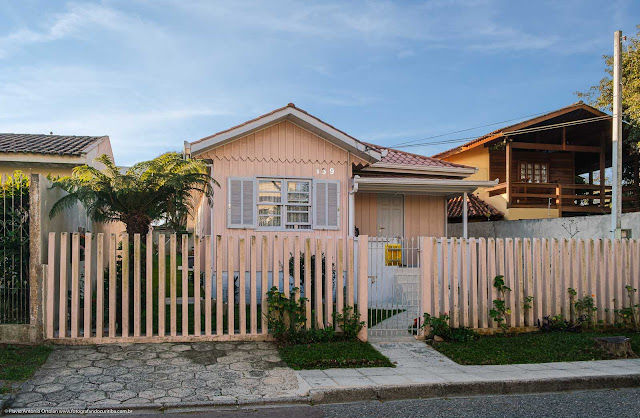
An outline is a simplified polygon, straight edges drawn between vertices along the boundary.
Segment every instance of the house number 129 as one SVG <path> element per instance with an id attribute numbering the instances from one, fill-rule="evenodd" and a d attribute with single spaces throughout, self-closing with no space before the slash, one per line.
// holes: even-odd
<path id="1" fill-rule="evenodd" d="M 325 168 L 321 168 L 323 169 L 317 169 L 317 174 L 321 174 L 319 173 L 325 174 L 327 173 L 327 169 Z M 334 173 L 335 172 L 333 167 L 332 167 L 330 168 L 329 169 L 329 174 L 333 175 Z"/>

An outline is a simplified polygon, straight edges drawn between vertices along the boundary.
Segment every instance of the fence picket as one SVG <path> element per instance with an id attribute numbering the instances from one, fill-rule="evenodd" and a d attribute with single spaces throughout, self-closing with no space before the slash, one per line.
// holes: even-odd
<path id="1" fill-rule="evenodd" d="M 315 263 L 314 292 L 315 290 L 315 310 L 316 314 L 315 323 L 318 329 L 324 329 L 322 304 L 323 292 L 323 286 L 322 265 L 323 251 L 322 240 L 318 238 L 316 240 Z"/>
<path id="2" fill-rule="evenodd" d="M 60 238 L 60 262 L 59 285 L 59 326 L 58 335 L 61 339 L 67 336 L 67 307 L 68 293 L 67 288 L 68 284 L 67 271 L 68 255 L 67 257 L 68 241 L 68 232 L 62 232 Z"/>
<path id="3" fill-rule="evenodd" d="M 349 237 L 347 241 L 347 269 L 346 298 L 346 302 L 347 306 L 354 307 L 354 260 L 355 242 L 353 237 Z"/>
<path id="4" fill-rule="evenodd" d="M 285 235 L 283 238 L 283 261 L 282 265 L 283 277 L 283 292 L 285 297 L 289 298 L 290 294 L 290 283 L 289 260 L 288 256 L 289 250 L 289 246 L 288 237 Z"/>
<path id="5" fill-rule="evenodd" d="M 92 233 L 86 233 L 85 236 L 84 251 L 85 255 L 84 284 L 84 289 L 83 293 L 84 301 L 84 310 L 83 314 L 84 316 L 83 337 L 88 338 L 92 336 L 92 294 L 93 296 L 91 276 L 92 262 Z"/>
<path id="6" fill-rule="evenodd" d="M 145 270 L 146 276 L 146 283 L 145 288 L 146 292 L 145 301 L 145 317 L 146 321 L 145 328 L 145 333 L 147 337 L 153 336 L 153 233 L 149 232 L 146 237 L 146 266 Z M 160 281 L 160 276 L 158 276 L 158 280 Z"/>
<path id="7" fill-rule="evenodd" d="M 134 295 L 133 299 L 134 309 L 134 337 L 139 337 L 141 333 L 141 265 L 140 256 L 141 258 L 140 239 L 140 234 L 135 233 L 134 236 Z"/>
<path id="8" fill-rule="evenodd" d="M 304 297 L 306 298 L 305 303 L 306 327 L 307 329 L 311 329 L 311 325 L 313 320 L 311 316 L 312 316 L 311 302 L 313 295 L 312 295 L 311 272 L 311 239 L 306 237 L 305 241 L 304 264 Z"/>
<path id="9" fill-rule="evenodd" d="M 524 326 L 524 321 L 525 317 L 524 310 L 524 299 L 525 295 L 524 284 L 524 260 L 523 243 L 522 239 L 518 238 L 514 239 L 515 251 L 515 261 L 514 266 L 515 270 L 514 281 L 515 288 L 513 293 L 514 295 L 516 312 L 515 313 L 515 320 L 516 326 L 520 327 Z"/>
<path id="10" fill-rule="evenodd" d="M 296 302 L 299 301 L 301 295 L 300 280 L 300 237 L 295 235 L 294 240 L 294 248 L 293 255 L 294 259 L 293 272 L 294 282 L 293 286 L 298 289 L 295 293 L 294 297 Z"/>
<path id="11" fill-rule="evenodd" d="M 333 261 L 334 253 L 333 240 L 329 238 L 326 243 L 325 268 L 325 276 L 324 280 L 325 284 L 324 308 L 325 316 L 325 326 L 330 327 L 334 325 L 333 308 Z"/>
<path id="12" fill-rule="evenodd" d="M 606 318 L 606 323 L 612 325 L 615 316 L 613 310 L 615 308 L 614 301 L 615 297 L 614 276 L 614 256 L 612 243 L 610 239 L 604 239 L 604 255 L 603 259 L 604 263 L 604 268 L 607 275 L 606 284 Z"/>
<path id="13" fill-rule="evenodd" d="M 551 270 L 550 247 L 550 243 L 548 239 L 545 238 L 541 240 L 542 262 L 541 270 L 542 286 L 543 291 L 542 296 L 542 312 L 539 318 L 541 322 L 545 316 L 552 315 L 551 308 L 553 294 L 553 290 L 551 284 Z"/>
<path id="14" fill-rule="evenodd" d="M 449 260 L 448 239 L 444 237 L 441 240 L 442 261 L 441 265 L 442 271 L 442 282 L 441 303 L 441 307 L 444 313 L 451 314 L 450 309 L 450 296 L 449 296 L 452 291 L 450 284 L 449 273 Z"/>
<path id="15" fill-rule="evenodd" d="M 235 331 L 235 317 L 234 313 L 235 307 L 235 302 L 234 298 L 235 294 L 235 276 L 234 278 L 235 271 L 234 244 L 234 240 L 233 236 L 229 236 L 227 242 L 227 315 L 227 326 L 229 335 L 234 335 Z M 277 252 L 274 245 L 274 254 Z M 274 244 L 277 242 L 274 238 Z"/>
<path id="16" fill-rule="evenodd" d="M 479 270 L 478 275 L 478 321 L 478 327 L 482 329 L 487 327 L 487 315 L 488 317 L 487 303 L 487 250 L 485 237 L 478 240 L 478 266 Z"/>
<path id="17" fill-rule="evenodd" d="M 615 272 L 614 276 L 615 298 L 614 305 L 615 309 L 622 309 L 624 306 L 623 273 L 623 258 L 621 240 L 616 238 L 613 245 L 614 249 L 613 253 L 614 257 L 613 269 Z"/>
<path id="18" fill-rule="evenodd" d="M 189 271 L 188 264 L 189 257 L 188 238 L 188 234 L 182 234 L 181 257 L 181 318 L 182 316 L 181 335 L 185 336 L 189 335 Z"/>
<path id="19" fill-rule="evenodd" d="M 96 239 L 96 269 L 97 273 L 96 282 L 96 339 L 101 340 L 103 336 L 104 322 L 104 247 L 104 233 L 98 233 Z"/>
<path id="20" fill-rule="evenodd" d="M 109 256 L 109 338 L 116 338 L 116 274 L 117 270 L 116 259 L 117 244 L 116 239 L 116 234 L 111 233 L 110 237 Z"/>
<path id="21" fill-rule="evenodd" d="M 451 240 L 451 270 L 450 293 L 449 291 L 450 299 L 450 320 L 451 326 L 456 328 L 460 326 L 459 313 L 460 304 L 459 303 L 460 288 L 459 281 L 459 266 L 458 245 L 459 241 L 456 237 Z"/>
<path id="22" fill-rule="evenodd" d="M 505 278 L 505 282 L 508 287 L 512 289 L 512 291 L 507 291 L 505 297 L 507 301 L 507 305 L 511 310 L 511 314 L 507 315 L 507 323 L 511 326 L 516 326 L 516 319 L 515 317 L 516 309 L 514 309 L 515 305 L 516 282 L 515 271 L 514 246 L 514 240 L 511 238 L 507 238 L 504 243 L 505 247 L 505 267 L 506 271 Z"/>
<path id="23" fill-rule="evenodd" d="M 541 324 L 543 316 L 543 303 L 546 298 L 545 296 L 546 290 L 543 294 L 543 289 L 544 277 L 542 271 L 543 256 L 541 256 L 542 252 L 541 241 L 538 237 L 533 239 L 532 258 L 531 257 L 532 266 L 530 279 L 532 282 L 531 287 L 533 290 L 533 296 L 534 298 L 533 303 L 535 308 L 532 313 L 531 322 L 527 325 L 534 326 L 539 320 Z"/>
<path id="24" fill-rule="evenodd" d="M 460 239 L 460 252 L 459 295 L 459 300 L 460 308 L 459 313 L 460 315 L 459 322 L 462 326 L 471 327 L 469 319 L 469 281 L 468 272 L 469 264 L 468 251 L 467 246 L 469 242 L 465 239 Z"/>
<path id="25" fill-rule="evenodd" d="M 170 235 L 170 285 L 169 287 L 170 291 L 170 334 L 175 337 L 177 334 L 177 238 L 175 233 Z"/>
<path id="26" fill-rule="evenodd" d="M 165 336 L 166 306 L 166 238 L 164 234 L 159 234 L 158 245 L 158 336 L 163 337 Z"/>
<path id="27" fill-rule="evenodd" d="M 208 336 L 212 335 L 212 282 L 213 278 L 212 263 L 212 249 L 211 236 L 207 234 L 204 238 L 205 242 L 205 292 L 204 296 L 205 312 L 205 335 Z"/>
<path id="28" fill-rule="evenodd" d="M 255 336 L 258 332 L 257 309 L 257 250 L 256 236 L 252 235 L 250 238 L 250 333 Z"/>
<path id="29" fill-rule="evenodd" d="M 79 319 L 80 321 L 79 312 L 79 301 L 80 297 L 79 292 L 79 273 L 80 265 L 79 267 L 80 260 L 79 251 L 80 247 L 79 238 L 79 233 L 76 232 L 72 234 L 72 241 L 71 284 L 71 338 L 78 338 Z"/>
<path id="30" fill-rule="evenodd" d="M 368 297 L 367 293 L 368 285 L 368 235 L 360 235 L 358 243 L 358 280 L 357 289 L 358 313 L 360 314 L 360 318 L 368 318 Z M 365 321 L 365 326 L 359 331 L 358 338 L 362 341 L 367 342 L 367 333 L 368 331 L 367 324 Z"/>
<path id="31" fill-rule="evenodd" d="M 268 280 L 268 239 L 265 235 L 262 238 L 262 258 L 261 281 L 261 317 L 262 321 L 261 334 L 268 334 L 268 317 L 267 319 L 268 311 L 267 302 Z"/>
<path id="32" fill-rule="evenodd" d="M 55 248 L 56 250 L 55 241 L 56 236 L 55 232 L 50 232 L 48 238 L 48 247 L 47 270 L 47 276 L 46 299 L 47 303 L 46 310 L 46 332 L 47 338 L 52 339 L 54 338 L 54 320 L 55 298 Z"/>
<path id="33" fill-rule="evenodd" d="M 421 292 L 419 325 L 421 324 L 425 313 L 433 315 L 431 299 L 432 297 L 432 288 L 431 283 L 433 283 L 433 278 L 431 277 L 433 260 L 430 259 L 432 252 L 433 241 L 426 237 L 421 237 L 421 243 L 420 245 L 423 250 L 420 255 L 421 257 L 420 284 Z"/>
<path id="34" fill-rule="evenodd" d="M 344 243 L 342 238 L 339 238 L 337 244 L 337 253 L 336 276 L 336 311 L 341 314 L 343 313 L 344 305 Z"/>
<path id="35" fill-rule="evenodd" d="M 122 297 L 121 306 L 122 316 L 121 333 L 123 337 L 129 337 L 129 237 L 127 233 L 122 233 L 122 248 L 121 252 L 122 266 L 122 276 L 121 280 L 122 286 Z"/>
<path id="36" fill-rule="evenodd" d="M 220 336 L 223 335 L 223 264 L 223 259 L 222 236 L 217 234 L 216 239 L 216 254 L 215 258 L 216 272 L 216 335 Z"/>
<path id="37" fill-rule="evenodd" d="M 194 235 L 194 255 L 193 272 L 194 282 L 193 287 L 194 297 L 194 336 L 200 336 L 202 328 L 201 319 L 201 298 L 200 294 L 201 286 L 201 276 L 200 272 L 201 264 L 201 241 L 199 236 Z"/>
<path id="38" fill-rule="evenodd" d="M 496 240 L 490 237 L 487 241 L 487 251 L 488 255 L 487 272 L 488 276 L 485 291 L 488 297 L 487 306 L 487 314 L 493 307 L 493 302 L 496 298 L 496 290 L 493 285 L 496 275 L 497 277 L 496 256 Z M 494 322 L 490 316 L 488 319 L 488 326 L 491 328 L 497 328 L 498 324 Z"/>
<path id="39" fill-rule="evenodd" d="M 245 238 L 241 237 L 239 241 L 239 299 L 238 303 L 239 307 L 239 331 L 240 335 L 245 335 L 247 322 L 246 319 L 246 276 L 246 249 Z"/>
<path id="40" fill-rule="evenodd" d="M 432 306 L 431 315 L 435 316 L 439 316 L 441 314 L 440 307 L 440 295 L 439 276 L 439 272 L 438 251 L 438 247 L 437 238 L 433 237 L 429 238 L 431 247 L 431 251 L 429 252 L 428 256 L 430 260 L 431 268 L 432 288 L 431 292 Z"/>
<path id="41" fill-rule="evenodd" d="M 563 239 L 561 243 L 562 269 L 561 280 L 559 280 L 560 287 L 559 292 L 562 309 L 562 313 L 566 319 L 570 319 L 570 307 L 567 292 L 568 287 L 571 287 L 571 268 L 570 247 L 567 240 Z"/>

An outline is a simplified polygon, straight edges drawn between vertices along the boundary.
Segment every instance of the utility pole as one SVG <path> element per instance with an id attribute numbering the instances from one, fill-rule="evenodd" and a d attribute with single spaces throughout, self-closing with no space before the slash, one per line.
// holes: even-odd
<path id="1" fill-rule="evenodd" d="M 622 105 L 621 82 L 621 52 L 622 31 L 616 31 L 614 35 L 613 85 L 613 109 L 612 132 L 612 191 L 611 226 L 613 238 L 621 238 L 622 175 Z"/>

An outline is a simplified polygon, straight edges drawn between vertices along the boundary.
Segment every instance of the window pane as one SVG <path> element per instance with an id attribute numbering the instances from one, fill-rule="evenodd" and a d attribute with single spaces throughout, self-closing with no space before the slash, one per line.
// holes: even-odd
<path id="1" fill-rule="evenodd" d="M 260 205 L 258 208 L 259 226 L 281 226 L 281 206 L 275 205 Z"/>
<path id="2" fill-rule="evenodd" d="M 309 214 L 307 213 L 294 213 L 288 212 L 287 215 L 287 222 L 292 223 L 309 223 Z"/>
<path id="3" fill-rule="evenodd" d="M 520 180 L 522 181 L 526 181 L 526 164 L 522 163 L 520 165 Z"/>
<path id="4" fill-rule="evenodd" d="M 541 167 L 541 182 L 546 183 L 548 182 L 547 169 L 547 164 L 542 164 Z"/>
<path id="5" fill-rule="evenodd" d="M 288 191 L 293 192 L 309 192 L 309 182 L 307 181 L 288 181 Z"/>
<path id="6" fill-rule="evenodd" d="M 309 193 L 290 193 L 292 192 L 288 193 L 288 202 L 293 203 L 309 203 Z"/>
<path id="7" fill-rule="evenodd" d="M 261 180 L 259 183 L 259 202 L 270 202 L 277 203 L 281 202 L 281 181 L 265 180 Z"/>

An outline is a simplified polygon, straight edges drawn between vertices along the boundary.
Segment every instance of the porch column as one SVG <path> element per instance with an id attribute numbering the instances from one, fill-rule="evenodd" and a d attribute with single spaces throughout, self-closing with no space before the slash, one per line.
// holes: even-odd
<path id="1" fill-rule="evenodd" d="M 505 170 L 506 192 L 507 208 L 509 208 L 511 204 L 511 171 L 512 149 L 511 144 L 509 138 L 506 138 L 505 163 Z"/>
<path id="2" fill-rule="evenodd" d="M 463 212 L 462 216 L 463 220 L 463 238 L 466 239 L 468 238 L 468 203 L 467 201 L 468 197 L 468 193 L 464 191 L 463 196 Z"/>
<path id="3" fill-rule="evenodd" d="M 350 191 L 348 198 L 348 233 L 350 237 L 355 237 L 355 193 Z"/>

